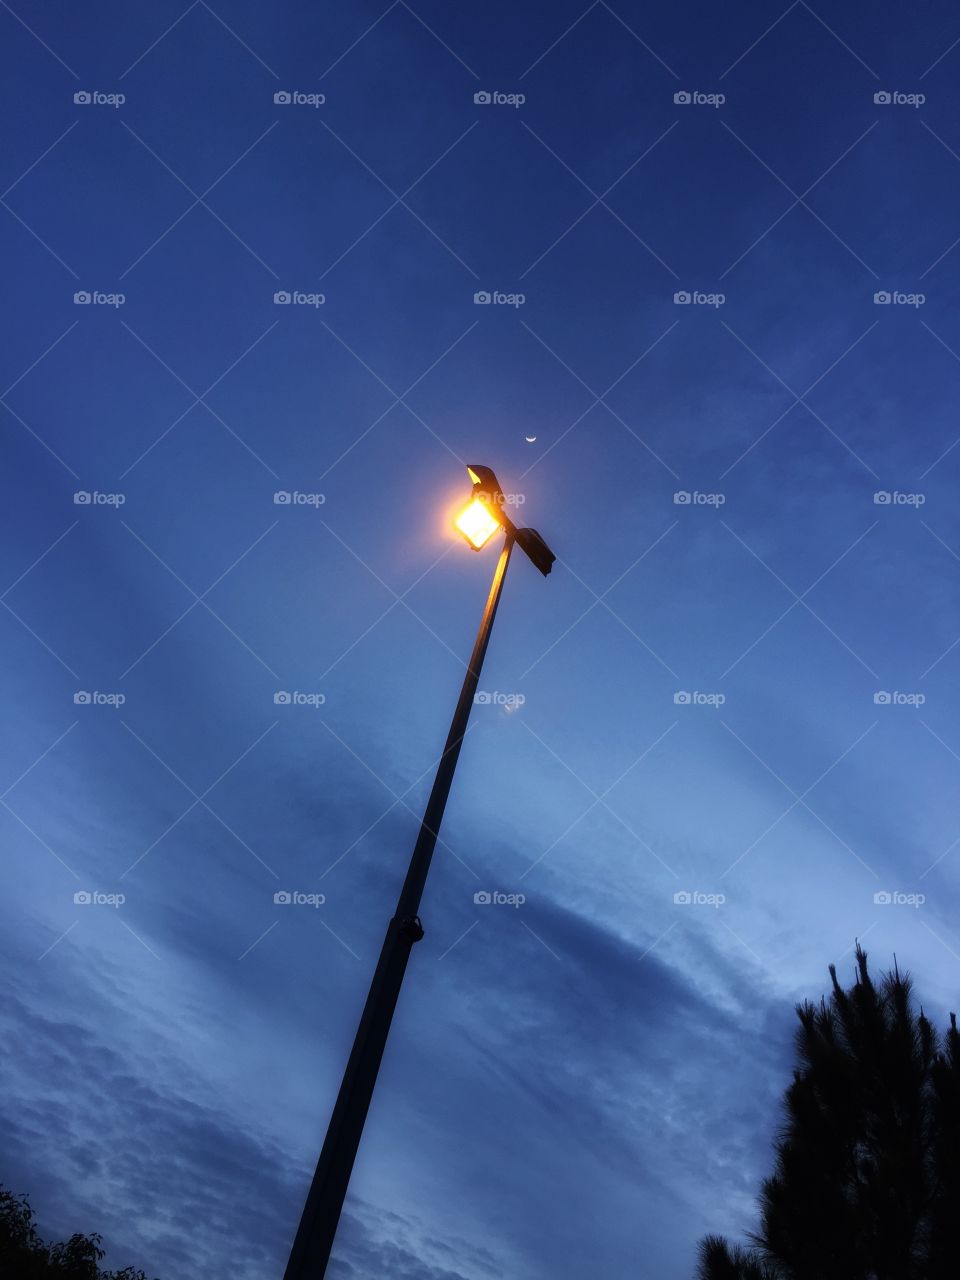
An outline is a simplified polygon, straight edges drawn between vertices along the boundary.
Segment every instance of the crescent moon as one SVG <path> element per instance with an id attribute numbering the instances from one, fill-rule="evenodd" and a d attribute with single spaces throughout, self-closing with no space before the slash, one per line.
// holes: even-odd
<path id="1" fill-rule="evenodd" d="M 535 436 L 526 436 L 525 438 L 528 443 L 532 443 L 536 441 L 537 437 Z"/>

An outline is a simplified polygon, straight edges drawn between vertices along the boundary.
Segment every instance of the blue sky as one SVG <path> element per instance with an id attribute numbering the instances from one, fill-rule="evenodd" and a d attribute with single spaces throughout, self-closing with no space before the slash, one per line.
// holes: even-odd
<path id="1" fill-rule="evenodd" d="M 511 569 L 422 911 L 426 934 L 411 961 L 330 1271 L 338 1280 L 689 1276 L 701 1234 L 748 1229 L 789 1071 L 793 1001 L 821 993 L 831 960 L 848 970 L 858 936 L 879 966 L 898 957 L 939 1019 L 956 1003 L 960 664 L 959 431 L 960 16 L 947 3 L 846 5 L 538 5 L 162 3 L 147 7 L 3 4 L 3 437 L 2 662 L 3 1040 L 4 1184 L 30 1192 L 46 1234 L 101 1229 L 112 1267 L 134 1263 L 163 1278 L 281 1275 L 368 982 L 402 877 L 496 556 L 471 553 L 449 527 L 471 461 L 491 466 L 559 557 L 546 582 L 520 557 Z M 274 903 L 280 891 L 323 896 L 322 905 Z M 491 891 L 524 896 L 522 906 L 474 902 Z"/>

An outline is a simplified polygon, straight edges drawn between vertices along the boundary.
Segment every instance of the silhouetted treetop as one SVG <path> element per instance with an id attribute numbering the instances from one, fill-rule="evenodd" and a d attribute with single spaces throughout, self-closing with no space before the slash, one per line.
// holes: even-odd
<path id="1" fill-rule="evenodd" d="M 867 955 L 858 944 L 854 985 L 844 990 L 832 965 L 830 1000 L 797 1005 L 796 1068 L 784 1098 L 785 1121 L 775 1145 L 775 1167 L 760 1193 L 760 1225 L 747 1247 L 731 1246 L 721 1237 L 708 1237 L 700 1244 L 699 1280 L 949 1280 L 960 1277 L 960 1261 L 954 1232 L 960 1217 L 960 1038 L 954 1013 L 942 1038 L 913 1002 L 911 978 L 895 966 L 875 983 L 868 970 Z"/>
<path id="2" fill-rule="evenodd" d="M 148 1280 L 143 1271 L 128 1267 L 121 1271 L 103 1271 L 98 1265 L 104 1255 L 99 1234 L 84 1235 L 77 1233 L 65 1242 L 46 1245 L 40 1238 L 34 1221 L 35 1215 L 25 1195 L 15 1195 L 0 1186 L 0 1275 L 6 1280 Z"/>

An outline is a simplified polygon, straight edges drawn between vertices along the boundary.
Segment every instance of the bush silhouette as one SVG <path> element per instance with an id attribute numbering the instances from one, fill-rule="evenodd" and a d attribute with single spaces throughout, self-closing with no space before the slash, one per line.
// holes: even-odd
<path id="1" fill-rule="evenodd" d="M 40 1239 L 34 1221 L 35 1214 L 25 1195 L 15 1195 L 0 1186 L 0 1275 L 11 1280 L 148 1280 L 143 1271 L 129 1267 L 121 1271 L 104 1271 L 98 1266 L 103 1255 L 100 1236 L 96 1233 L 89 1235 L 75 1234 L 66 1242 L 47 1245 Z"/>

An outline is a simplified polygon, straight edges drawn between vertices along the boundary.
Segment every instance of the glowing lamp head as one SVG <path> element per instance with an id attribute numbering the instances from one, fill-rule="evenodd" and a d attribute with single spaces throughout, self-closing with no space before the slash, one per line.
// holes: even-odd
<path id="1" fill-rule="evenodd" d="M 488 504 L 481 497 L 475 496 L 454 522 L 456 527 L 463 535 L 474 550 L 480 550 L 501 526 L 500 522 L 491 512 Z"/>

